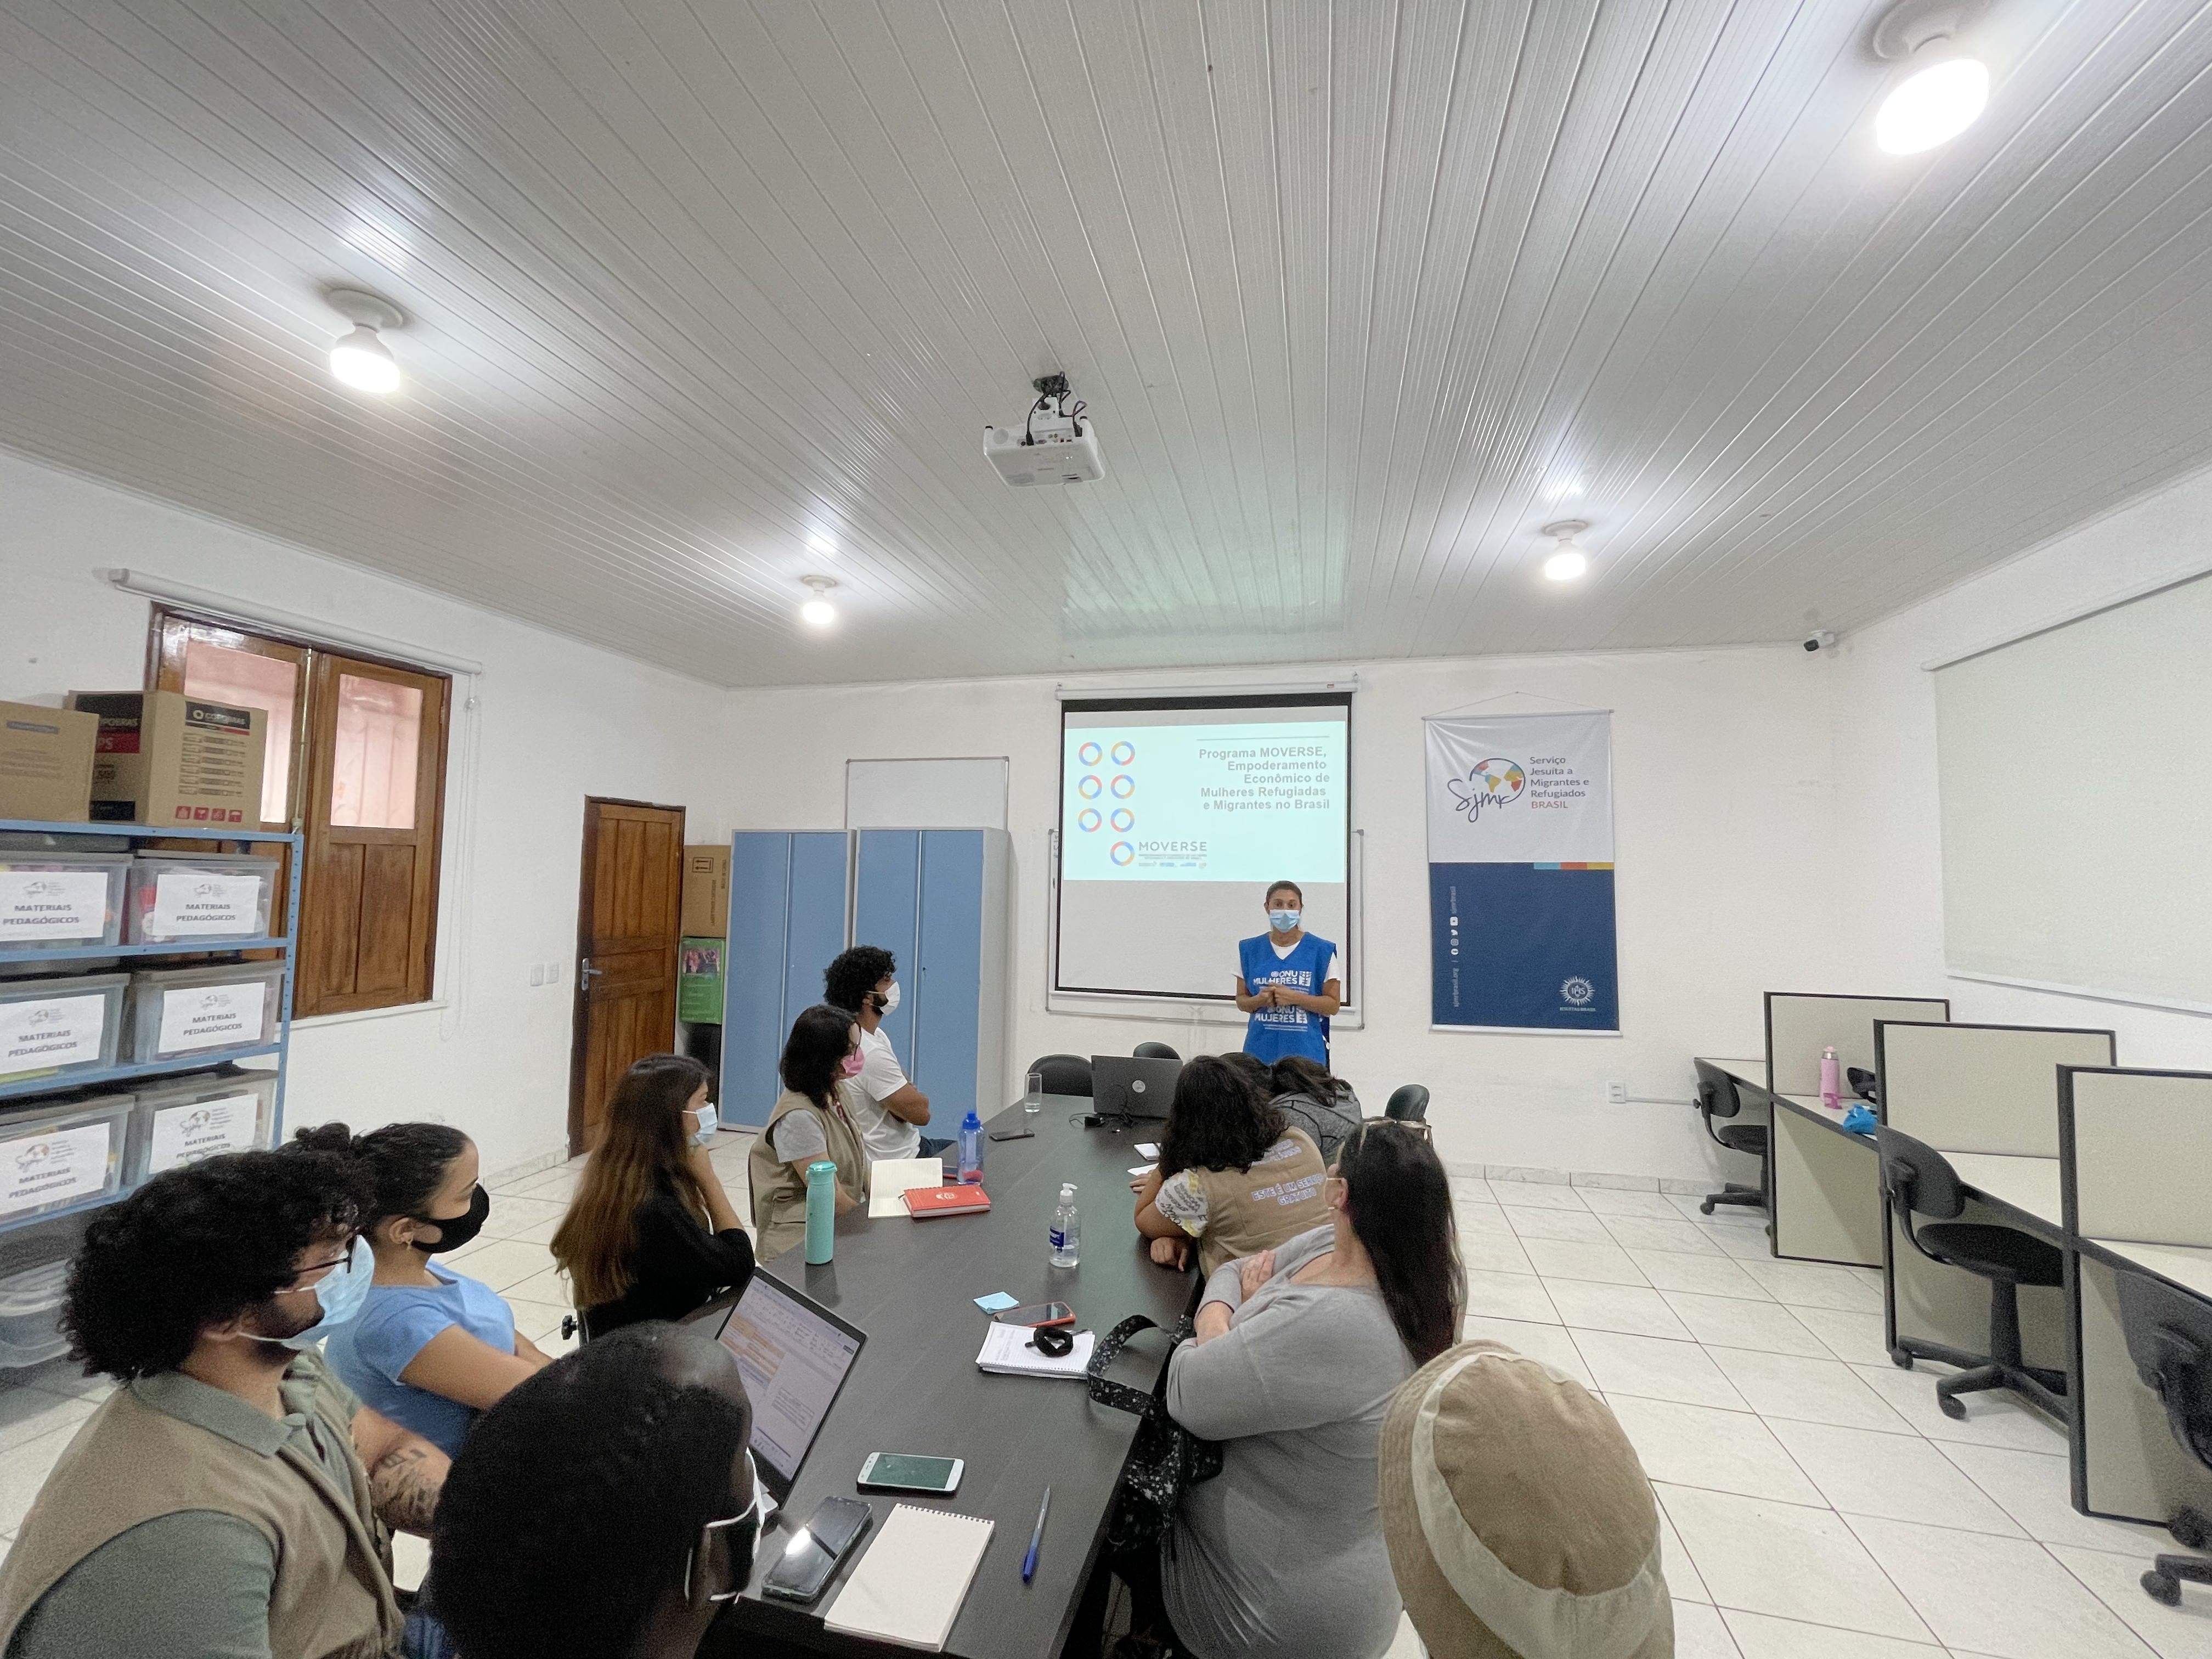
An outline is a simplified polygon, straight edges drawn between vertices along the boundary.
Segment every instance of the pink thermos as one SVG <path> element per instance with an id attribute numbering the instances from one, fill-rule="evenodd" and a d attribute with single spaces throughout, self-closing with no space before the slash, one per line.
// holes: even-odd
<path id="1" fill-rule="evenodd" d="M 1824 1051 L 1820 1064 L 1820 1092 L 1822 1106 L 1832 1109 L 1840 1108 L 1841 1082 L 1839 1061 L 1834 1048 L 1829 1046 Z"/>

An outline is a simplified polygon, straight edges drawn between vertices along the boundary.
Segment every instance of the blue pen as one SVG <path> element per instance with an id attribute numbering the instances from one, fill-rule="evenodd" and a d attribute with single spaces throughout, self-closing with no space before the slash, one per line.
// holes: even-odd
<path id="1" fill-rule="evenodd" d="M 1036 1565 L 1051 1496 L 1048 1486 L 1044 1491 L 1034 1530 L 1024 1557 L 1021 1576 L 1025 1583 L 1031 1582 Z"/>

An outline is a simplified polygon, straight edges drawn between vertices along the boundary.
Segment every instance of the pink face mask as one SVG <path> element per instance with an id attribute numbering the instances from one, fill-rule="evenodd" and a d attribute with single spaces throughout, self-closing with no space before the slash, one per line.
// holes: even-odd
<path id="1" fill-rule="evenodd" d="M 847 1078 L 859 1077 L 863 1068 L 864 1063 L 863 1056 L 856 1051 L 844 1057 L 840 1066 L 842 1075 Z"/>

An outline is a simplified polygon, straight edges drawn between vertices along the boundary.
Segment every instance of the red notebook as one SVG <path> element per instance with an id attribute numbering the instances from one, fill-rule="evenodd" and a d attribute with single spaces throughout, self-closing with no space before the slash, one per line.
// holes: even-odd
<path id="1" fill-rule="evenodd" d="M 984 1212 L 991 1208 L 991 1201 L 980 1184 L 952 1184 L 933 1188 L 909 1188 L 902 1195 L 912 1216 L 916 1219 L 939 1216 Z"/>

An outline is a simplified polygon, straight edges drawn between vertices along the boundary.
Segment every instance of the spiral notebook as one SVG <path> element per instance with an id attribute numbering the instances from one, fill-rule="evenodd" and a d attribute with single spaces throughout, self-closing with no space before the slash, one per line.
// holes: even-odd
<path id="1" fill-rule="evenodd" d="M 994 1530 L 993 1521 L 899 1503 L 851 1573 L 823 1618 L 825 1629 L 933 1652 L 942 1651 Z"/>

